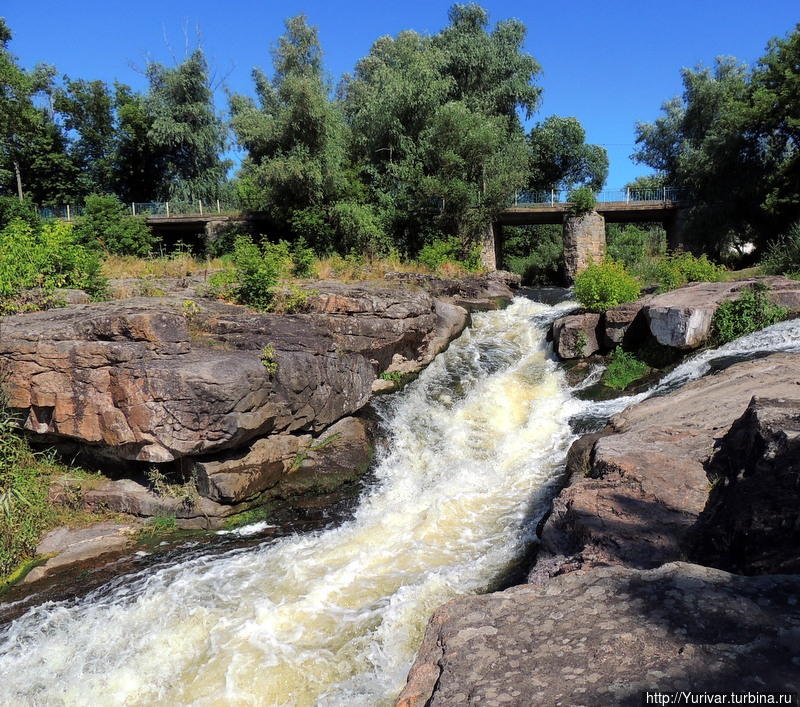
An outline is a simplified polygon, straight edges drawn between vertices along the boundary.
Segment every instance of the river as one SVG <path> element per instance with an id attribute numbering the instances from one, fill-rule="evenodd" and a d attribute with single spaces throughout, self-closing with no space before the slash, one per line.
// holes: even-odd
<path id="1" fill-rule="evenodd" d="M 74 601 L 50 602 L 33 608 L 0 630 L 0 701 L 5 705 L 390 705 L 401 689 L 432 610 L 452 597 L 489 590 L 513 567 L 530 543 L 561 474 L 567 449 L 576 436 L 577 421 L 600 420 L 637 400 L 704 374 L 716 361 L 746 357 L 767 350 L 800 350 L 800 328 L 789 322 L 686 362 L 644 395 L 594 403 L 581 400 L 569 386 L 544 337 L 550 322 L 574 305 L 549 306 L 518 297 L 507 309 L 475 315 L 473 325 L 404 390 L 378 404 L 389 442 L 375 468 L 375 478 L 351 519 L 335 528 L 285 537 L 223 554 L 211 553 L 123 578 Z"/>

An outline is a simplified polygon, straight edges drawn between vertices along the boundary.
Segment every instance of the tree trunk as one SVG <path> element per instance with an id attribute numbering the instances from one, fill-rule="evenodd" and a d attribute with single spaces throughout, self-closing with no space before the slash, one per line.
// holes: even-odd
<path id="1" fill-rule="evenodd" d="M 23 192 L 21 174 L 19 164 L 16 160 L 13 163 L 16 177 L 17 189 L 19 200 L 22 201 L 24 200 L 24 196 Z"/>

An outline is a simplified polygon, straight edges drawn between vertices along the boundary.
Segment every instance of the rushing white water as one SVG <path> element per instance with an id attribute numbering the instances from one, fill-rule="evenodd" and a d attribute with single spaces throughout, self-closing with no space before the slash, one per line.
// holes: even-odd
<path id="1" fill-rule="evenodd" d="M 473 326 L 402 393 L 395 397 L 387 416 L 392 442 L 378 466 L 376 484 L 362 500 L 353 519 L 334 529 L 285 538 L 262 546 L 213 557 L 202 557 L 139 575 L 93 593 L 78 602 L 43 605 L 29 611 L 0 633 L 0 684 L 3 704 L 132 705 L 388 705 L 402 686 L 431 610 L 451 597 L 484 589 L 515 561 L 530 534 L 530 521 L 542 511 L 547 486 L 559 472 L 572 435 L 567 420 L 582 407 L 572 396 L 544 341 L 546 324 L 570 305 L 551 307 L 518 298 L 507 310 L 476 315 Z"/>

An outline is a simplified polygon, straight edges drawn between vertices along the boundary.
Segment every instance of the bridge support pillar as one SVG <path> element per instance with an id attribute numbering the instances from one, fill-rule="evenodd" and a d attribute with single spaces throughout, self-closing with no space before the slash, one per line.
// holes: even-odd
<path id="1" fill-rule="evenodd" d="M 496 271 L 502 264 L 502 244 L 503 238 L 502 229 L 502 225 L 495 223 L 490 223 L 482 238 L 481 247 L 481 263 L 484 268 L 490 271 Z"/>
<path id="2" fill-rule="evenodd" d="M 595 211 L 578 216 L 566 215 L 563 224 L 565 271 L 565 276 L 567 284 L 571 285 L 576 275 L 587 267 L 590 262 L 600 263 L 605 256 L 606 250 L 605 225 L 605 218 Z"/>

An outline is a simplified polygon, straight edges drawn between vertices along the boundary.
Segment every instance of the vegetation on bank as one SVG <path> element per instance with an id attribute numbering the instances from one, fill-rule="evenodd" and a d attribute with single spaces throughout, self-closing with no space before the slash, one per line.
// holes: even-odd
<path id="1" fill-rule="evenodd" d="M 612 353 L 607 367 L 603 375 L 602 383 L 608 387 L 620 390 L 624 390 L 633 382 L 645 376 L 650 370 L 649 366 L 644 362 L 636 358 L 633 353 L 627 352 L 618 346 Z"/>
<path id="2" fill-rule="evenodd" d="M 762 329 L 783 320 L 787 317 L 787 310 L 771 302 L 768 293 L 769 289 L 764 283 L 756 282 L 750 287 L 745 289 L 736 300 L 724 302 L 717 308 L 712 322 L 713 340 L 718 346 L 745 335 Z"/>

